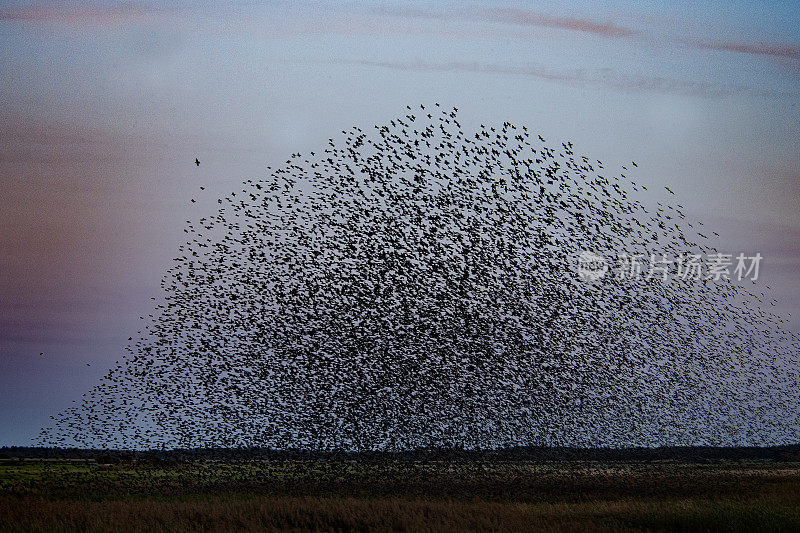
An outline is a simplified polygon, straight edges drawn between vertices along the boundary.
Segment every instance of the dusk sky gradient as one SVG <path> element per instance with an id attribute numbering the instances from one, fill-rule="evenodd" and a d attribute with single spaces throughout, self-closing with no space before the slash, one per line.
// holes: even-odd
<path id="1" fill-rule="evenodd" d="M 184 223 L 212 213 L 218 198 L 298 152 L 318 150 L 343 129 L 356 125 L 366 129 L 403 113 L 406 104 L 433 103 L 457 107 L 464 126 L 511 121 L 545 137 L 552 145 L 572 140 L 577 154 L 600 160 L 615 170 L 635 159 L 640 167 L 627 174 L 650 188 L 653 201 L 663 199 L 669 185 L 688 214 L 722 235 L 714 243 L 721 252 L 764 255 L 758 286 L 769 285 L 780 315 L 791 313 L 790 327 L 800 331 L 800 3 L 768 1 L 650 2 L 580 0 L 576 2 L 498 3 L 347 2 L 214 4 L 202 2 L 0 2 L 0 445 L 26 445 L 47 420 L 86 392 L 118 359 L 161 290 L 158 284 L 184 238 Z"/>

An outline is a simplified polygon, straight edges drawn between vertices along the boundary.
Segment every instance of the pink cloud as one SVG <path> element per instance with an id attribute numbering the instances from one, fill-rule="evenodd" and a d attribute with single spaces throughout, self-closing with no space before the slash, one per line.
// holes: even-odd
<path id="1" fill-rule="evenodd" d="M 552 28 L 590 33 L 606 37 L 621 38 L 630 37 L 638 34 L 641 32 L 610 23 L 603 23 L 590 20 L 567 17 L 554 17 L 526 10 L 506 8 L 487 10 L 487 17 L 491 20 L 499 22 Z"/>
<path id="2" fill-rule="evenodd" d="M 152 14 L 159 11 L 152 7 L 134 3 L 125 3 L 114 5 L 79 5 L 64 6 L 56 4 L 49 4 L 32 7 L 15 7 L 0 9 L 0 21 L 36 22 L 53 23 L 74 26 L 95 26 L 120 24 L 143 19 Z"/>
<path id="3" fill-rule="evenodd" d="M 756 55 L 760 55 L 784 58 L 800 59 L 800 46 L 788 44 L 748 43 L 722 42 L 703 42 L 691 41 L 691 44 L 701 49 L 732 52 Z"/>
<path id="4" fill-rule="evenodd" d="M 384 8 L 374 8 L 372 12 L 379 15 L 442 20 L 469 20 L 495 22 L 524 26 L 534 26 L 589 33 L 606 37 L 624 38 L 640 34 L 641 32 L 610 23 L 570 17 L 557 17 L 522 9 L 510 8 L 495 8 L 478 11 L 468 10 L 455 10 L 441 11 L 403 8 L 397 9 Z"/>

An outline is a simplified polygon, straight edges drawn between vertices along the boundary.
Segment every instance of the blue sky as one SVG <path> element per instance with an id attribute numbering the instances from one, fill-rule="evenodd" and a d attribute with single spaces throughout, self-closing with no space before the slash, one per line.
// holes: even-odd
<path id="1" fill-rule="evenodd" d="M 791 313 L 795 331 L 800 331 L 800 141 L 800 2 L 660 2 L 582 1 L 523 3 L 291 3 L 214 5 L 202 2 L 157 3 L 1 2 L 0 12 L 0 334 L 0 444 L 24 444 L 49 417 L 77 398 L 121 356 L 128 337 L 136 333 L 138 318 L 150 312 L 162 276 L 183 237 L 183 224 L 212 212 L 217 197 L 297 151 L 314 151 L 343 128 L 382 123 L 403 112 L 406 104 L 437 102 L 460 108 L 464 125 L 511 120 L 553 141 L 572 140 L 578 153 L 601 159 L 614 169 L 634 159 L 640 164 L 635 178 L 659 191 L 668 184 L 691 215 L 716 227 L 721 251 L 763 253 L 762 282 L 771 286 L 782 312 Z"/>

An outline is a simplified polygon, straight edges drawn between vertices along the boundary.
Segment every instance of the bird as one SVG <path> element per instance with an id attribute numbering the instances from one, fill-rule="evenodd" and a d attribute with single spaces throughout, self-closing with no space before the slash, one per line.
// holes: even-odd
<path id="1" fill-rule="evenodd" d="M 197 158 L 195 158 L 195 162 L 194 160 L 195 165 L 199 167 L 200 163 L 199 159 Z"/>
<path id="2" fill-rule="evenodd" d="M 721 437 L 732 445 L 752 446 L 796 440 L 799 336 L 785 328 L 766 287 L 754 289 L 725 280 L 697 280 L 676 275 L 681 253 L 708 258 L 717 253 L 696 229 L 703 222 L 689 217 L 663 192 L 649 191 L 658 202 L 652 209 L 636 177 L 604 171 L 601 160 L 566 142 L 554 147 L 513 120 L 461 127 L 457 112 L 433 103 L 412 119 L 411 107 L 371 128 L 348 127 L 302 158 L 296 150 L 276 160 L 281 162 L 223 193 L 208 211 L 181 225 L 185 235 L 163 276 L 153 311 L 143 315 L 119 362 L 82 397 L 56 415 L 37 439 L 43 445 L 117 449 L 227 449 L 403 451 L 435 448 L 481 450 L 528 446 L 656 447 L 708 442 Z M 610 271 L 592 282 L 582 279 L 575 257 L 582 249 L 603 255 Z M 636 271 L 635 257 L 647 258 L 670 254 L 669 279 Z"/>

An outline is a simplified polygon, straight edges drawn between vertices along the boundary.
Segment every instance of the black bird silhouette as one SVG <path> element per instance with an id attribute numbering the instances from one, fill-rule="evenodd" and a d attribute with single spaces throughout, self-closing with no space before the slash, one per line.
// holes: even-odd
<path id="1" fill-rule="evenodd" d="M 200 164 L 198 157 L 197 159 L 196 157 L 195 162 L 196 166 L 199 166 Z"/>
<path id="2" fill-rule="evenodd" d="M 599 159 L 574 154 L 571 142 L 554 147 L 510 122 L 464 132 L 456 111 L 433 104 L 369 129 L 349 128 L 305 159 L 295 154 L 264 177 L 250 179 L 218 200 L 217 209 L 184 226 L 187 236 L 162 280 L 163 295 L 132 340 L 124 357 L 80 402 L 60 413 L 40 435 L 41 444 L 102 448 L 249 448 L 336 450 L 404 450 L 429 447 L 494 448 L 519 445 L 628 447 L 722 442 L 745 446 L 795 441 L 800 420 L 797 402 L 800 340 L 771 309 L 773 300 L 725 278 L 717 281 L 674 276 L 623 276 L 633 257 L 668 254 L 714 255 L 677 205 L 646 206 L 633 179 L 606 174 Z M 607 258 L 611 272 L 591 283 L 578 278 L 574 258 L 584 249 Z"/>

